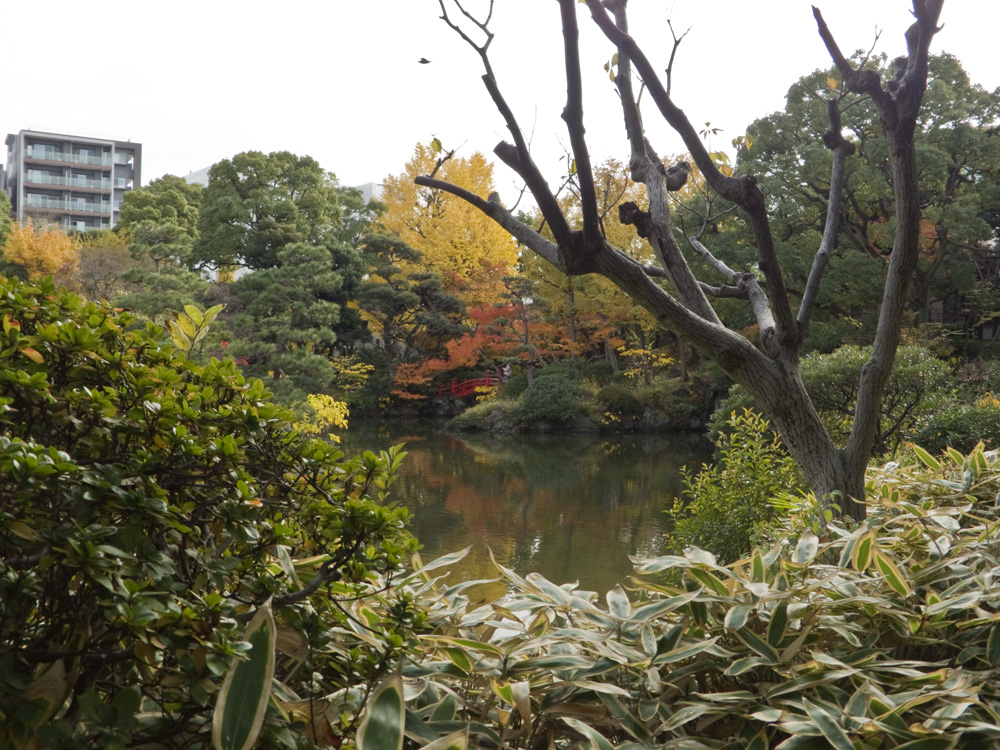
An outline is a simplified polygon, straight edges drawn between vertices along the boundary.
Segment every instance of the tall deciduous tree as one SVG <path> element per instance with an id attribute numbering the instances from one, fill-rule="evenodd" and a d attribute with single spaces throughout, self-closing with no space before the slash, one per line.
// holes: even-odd
<path id="1" fill-rule="evenodd" d="M 518 253 L 516 244 L 508 233 L 466 202 L 447 194 L 417 186 L 413 178 L 436 170 L 440 178 L 459 186 L 485 201 L 494 193 L 493 167 L 481 153 L 475 153 L 467 159 L 443 153 L 437 142 L 430 145 L 419 144 L 402 174 L 385 178 L 383 200 L 386 208 L 380 220 L 387 232 L 397 236 L 422 254 L 422 269 L 403 266 L 409 270 L 428 270 L 441 276 L 448 292 L 457 295 L 470 308 L 501 301 L 504 291 L 503 278 L 513 273 Z"/>
<path id="2" fill-rule="evenodd" d="M 553 242 L 518 221 L 499 201 L 491 201 L 437 176 L 418 177 L 416 184 L 457 195 L 492 218 L 525 245 L 571 276 L 599 272 L 643 304 L 663 324 L 708 355 L 759 400 L 780 432 L 812 488 L 821 496 L 838 495 L 845 514 L 864 516 L 864 474 L 874 446 L 881 394 L 894 362 L 909 284 L 922 245 L 919 185 L 914 135 L 927 82 L 929 50 L 944 0 L 912 0 L 915 21 L 906 34 L 906 54 L 896 59 L 891 79 L 883 80 L 877 72 L 851 63 L 841 51 L 818 9 L 813 9 L 819 32 L 847 89 L 872 98 L 887 145 L 887 177 L 893 188 L 895 230 L 872 353 L 861 374 L 855 420 L 845 448 L 836 447 L 803 386 L 798 358 L 828 261 L 835 245 L 846 161 L 857 147 L 842 134 L 840 102 L 834 97 L 828 101 L 829 128 L 822 140 L 833 153 L 827 220 L 798 309 L 793 306 L 770 224 L 769 201 L 752 175 L 736 176 L 718 164 L 683 111 L 672 100 L 668 86 L 628 31 L 626 0 L 585 0 L 596 25 L 617 48 L 616 84 L 623 106 L 633 179 L 647 187 L 649 208 L 630 217 L 654 248 L 658 264 L 647 268 L 613 245 L 602 234 L 595 182 L 584 128 L 577 0 L 559 0 L 568 95 L 563 113 L 581 190 L 582 227 L 573 228 L 530 154 L 526 137 L 502 94 L 487 51 L 493 36 L 486 23 L 475 22 L 487 40 L 480 44 L 463 30 L 462 36 L 480 55 L 486 70 L 483 80 L 514 141 L 499 143 L 494 152 L 525 181 L 553 234 Z M 697 279 L 680 247 L 667 194 L 686 178 L 682 170 L 666 170 L 645 133 L 633 81 L 634 67 L 656 109 L 680 136 L 711 189 L 740 208 L 751 229 L 758 256 L 754 268 L 733 268 L 697 239 L 682 240 L 715 270 L 714 284 Z M 742 298 L 754 313 L 760 332 L 758 344 L 723 325 L 711 302 L 720 297 Z M 444 1 L 439 0 L 445 21 L 459 30 Z M 674 288 L 674 297 L 658 281 L 666 278 Z M 462 22 L 475 20 L 465 11 Z"/>

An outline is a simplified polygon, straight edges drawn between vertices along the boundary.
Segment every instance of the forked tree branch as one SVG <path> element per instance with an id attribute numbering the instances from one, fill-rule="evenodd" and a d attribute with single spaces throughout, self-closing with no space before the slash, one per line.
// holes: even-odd
<path id="1" fill-rule="evenodd" d="M 669 278 L 687 305 L 700 316 L 714 323 L 721 322 L 706 296 L 705 290 L 692 272 L 674 237 L 670 220 L 669 185 L 668 176 L 662 163 L 643 132 L 641 116 L 632 86 L 632 69 L 628 51 L 620 45 L 617 49 L 618 59 L 618 72 L 615 78 L 622 104 L 628 138 L 631 146 L 630 167 L 634 179 L 646 185 L 649 202 L 648 222 L 637 209 L 629 212 L 632 218 L 627 220 L 625 211 L 619 212 L 626 222 L 637 226 L 640 234 L 650 242 Z M 614 12 L 617 27 L 627 33 L 627 0 L 613 0 L 606 5 Z M 686 171 L 682 176 L 686 182 Z"/>
<path id="2" fill-rule="evenodd" d="M 687 116 L 674 104 L 651 63 L 631 36 L 620 29 L 608 14 L 601 0 L 585 0 L 594 20 L 609 40 L 625 53 L 639 72 L 650 95 L 666 121 L 681 137 L 709 185 L 719 194 L 747 211 L 756 242 L 759 256 L 758 263 L 772 298 L 777 328 L 777 340 L 783 348 L 790 352 L 796 351 L 801 340 L 796 320 L 792 313 L 787 292 L 775 249 L 763 196 L 752 176 L 728 177 L 720 172 Z"/>

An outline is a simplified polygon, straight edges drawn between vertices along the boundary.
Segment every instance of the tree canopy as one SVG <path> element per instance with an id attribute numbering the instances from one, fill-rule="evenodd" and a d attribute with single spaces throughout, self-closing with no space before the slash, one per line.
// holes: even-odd
<path id="1" fill-rule="evenodd" d="M 210 169 L 208 186 L 204 192 L 198 222 L 199 236 L 194 249 L 194 262 L 212 267 L 241 266 L 254 269 L 271 267 L 277 263 L 277 254 L 287 244 L 299 242 L 317 244 L 329 239 L 341 222 L 342 212 L 339 204 L 336 180 L 311 157 L 296 155 L 286 151 L 268 153 L 249 151 L 218 162 Z"/>

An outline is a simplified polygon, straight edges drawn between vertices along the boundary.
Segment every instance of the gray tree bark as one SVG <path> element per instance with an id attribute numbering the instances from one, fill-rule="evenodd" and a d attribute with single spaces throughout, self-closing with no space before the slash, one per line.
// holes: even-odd
<path id="1" fill-rule="evenodd" d="M 813 10 L 821 38 L 850 90 L 870 96 L 877 105 L 889 147 L 897 226 L 872 354 L 861 375 L 856 416 L 847 445 L 839 450 L 828 435 L 803 385 L 798 366 L 799 348 L 806 333 L 814 301 L 835 242 L 845 162 L 854 149 L 842 136 L 836 101 L 830 104 L 831 127 L 823 141 L 834 153 L 826 234 L 817 251 L 803 301 L 793 312 L 770 230 L 766 200 L 752 175 L 734 177 L 720 172 L 693 125 L 671 99 L 669 90 L 628 31 L 626 0 L 585 0 L 595 23 L 618 50 L 618 71 L 615 80 L 621 96 L 633 178 L 646 186 L 650 202 L 648 214 L 632 207 L 627 219 L 652 243 L 660 266 L 645 267 L 608 243 L 601 232 L 594 184 L 585 137 L 577 23 L 577 0 L 559 0 L 564 39 L 567 103 L 563 113 L 577 167 L 584 225 L 573 231 L 531 156 L 525 139 L 497 84 L 487 53 L 492 37 L 483 22 L 476 25 L 487 34 L 487 43 L 478 46 L 449 17 L 443 0 L 439 0 L 444 18 L 482 57 L 486 70 L 483 81 L 514 141 L 499 143 L 494 153 L 525 180 L 556 241 L 552 242 L 516 220 L 503 206 L 431 177 L 417 177 L 417 184 L 449 191 L 476 206 L 533 251 L 568 275 L 595 273 L 605 276 L 647 309 L 665 327 L 710 358 L 759 401 L 816 494 L 838 505 L 841 513 L 857 519 L 865 518 L 865 473 L 877 432 L 881 396 L 898 346 L 907 288 L 918 258 L 920 216 L 914 143 L 915 124 L 926 85 L 928 48 L 936 31 L 943 0 L 912 0 L 915 21 L 906 34 L 907 56 L 897 59 L 895 78 L 884 87 L 875 72 L 855 69 L 841 53 L 818 8 Z M 682 184 L 685 169 L 668 172 L 646 137 L 632 84 L 634 66 L 657 110 L 681 137 L 711 189 L 740 207 L 755 236 L 761 281 L 752 269 L 732 270 L 696 238 L 689 238 L 689 246 L 727 279 L 723 287 L 708 286 L 694 276 L 676 239 L 667 193 Z M 710 302 L 713 297 L 744 298 L 761 328 L 759 346 L 721 323 Z M 669 294 L 656 279 L 669 279 L 678 297 Z"/>

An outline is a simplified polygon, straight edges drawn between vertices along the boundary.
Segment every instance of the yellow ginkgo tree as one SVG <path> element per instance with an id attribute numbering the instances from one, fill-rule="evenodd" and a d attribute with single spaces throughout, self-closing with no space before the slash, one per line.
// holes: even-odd
<path id="1" fill-rule="evenodd" d="M 469 309 L 500 302 L 505 290 L 502 277 L 513 274 L 518 255 L 517 243 L 507 232 L 473 206 L 456 196 L 420 187 L 413 182 L 417 176 L 435 171 L 445 179 L 486 200 L 494 191 L 493 165 L 479 152 L 463 159 L 445 151 L 435 138 L 429 145 L 419 144 L 402 173 L 385 179 L 383 201 L 387 207 L 380 220 L 386 231 L 398 237 L 422 253 L 422 268 L 405 270 L 427 270 L 441 275 L 446 291 L 460 298 Z"/>
<path id="2" fill-rule="evenodd" d="M 2 257 L 5 262 L 22 267 L 30 280 L 35 281 L 46 276 L 54 276 L 57 282 L 70 286 L 77 269 L 80 257 L 79 244 L 62 230 L 55 228 L 39 228 L 28 222 L 13 227 L 7 237 L 2 249 Z"/>

